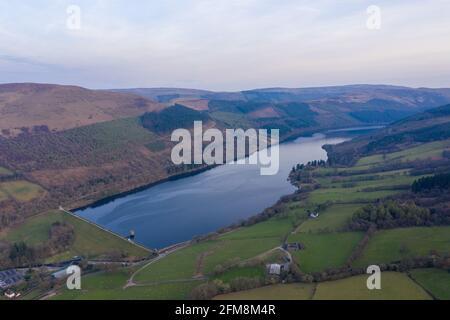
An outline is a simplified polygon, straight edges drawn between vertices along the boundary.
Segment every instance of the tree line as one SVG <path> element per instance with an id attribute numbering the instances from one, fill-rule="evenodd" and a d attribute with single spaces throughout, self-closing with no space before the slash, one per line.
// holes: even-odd
<path id="1" fill-rule="evenodd" d="M 430 177 L 423 177 L 413 182 L 411 188 L 414 193 L 416 193 L 429 190 L 436 189 L 446 190 L 450 188 L 450 173 L 443 173 L 441 174 L 436 174 Z"/>
<path id="2" fill-rule="evenodd" d="M 374 204 L 369 204 L 357 210 L 352 217 L 348 226 L 350 230 L 368 230 L 373 224 L 379 229 L 386 229 L 402 227 L 423 226 L 430 226 L 450 223 L 450 218 L 441 215 L 438 211 L 418 206 L 411 200 L 401 203 L 398 200 L 390 200 L 380 201 Z"/>
<path id="3" fill-rule="evenodd" d="M 75 234 L 73 226 L 63 222 L 55 222 L 50 227 L 48 235 L 48 240 L 38 245 L 32 246 L 22 241 L 12 243 L 5 241 L 0 241 L 0 268 L 19 267 L 28 267 L 39 264 L 46 258 L 50 257 L 58 253 L 63 252 L 70 248 L 73 244 L 75 240 Z"/>

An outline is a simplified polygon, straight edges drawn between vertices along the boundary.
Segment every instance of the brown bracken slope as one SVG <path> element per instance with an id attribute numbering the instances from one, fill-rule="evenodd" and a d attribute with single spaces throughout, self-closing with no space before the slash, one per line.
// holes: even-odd
<path id="1" fill-rule="evenodd" d="M 149 111 L 157 110 L 161 105 L 148 99 L 130 94 L 85 89 L 77 86 L 66 86 L 47 84 L 37 84 L 26 83 L 22 84 L 6 84 L 0 85 L 0 136 L 16 136 L 24 131 L 43 130 L 58 131 L 126 117 L 137 116 Z"/>

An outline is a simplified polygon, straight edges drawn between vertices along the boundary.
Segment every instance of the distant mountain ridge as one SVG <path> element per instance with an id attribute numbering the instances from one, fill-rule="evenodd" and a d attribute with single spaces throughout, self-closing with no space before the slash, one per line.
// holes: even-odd
<path id="1" fill-rule="evenodd" d="M 411 88 L 399 86 L 381 85 L 347 85 L 340 86 L 301 88 L 267 88 L 233 92 L 217 92 L 193 89 L 167 88 L 156 88 L 124 89 L 112 90 L 115 92 L 130 93 L 153 99 L 161 103 L 169 104 L 180 104 L 196 110 L 215 112 L 222 112 L 221 116 L 227 118 L 236 117 L 236 110 L 222 110 L 216 106 L 233 104 L 239 105 L 243 108 L 253 108 L 253 118 L 280 118 L 279 106 L 283 104 L 296 103 L 309 105 L 311 111 L 317 114 L 316 119 L 318 123 L 331 127 L 366 124 L 389 123 L 428 109 L 450 103 L 450 89 Z M 259 109 L 256 104 L 260 104 Z"/>
<path id="2" fill-rule="evenodd" d="M 427 100 L 436 104 L 441 105 L 450 99 L 450 89 L 446 88 L 440 88 L 436 89 L 428 88 L 411 88 L 402 86 L 380 85 L 372 85 L 361 84 L 357 85 L 332 86 L 322 87 L 288 88 L 279 87 L 256 89 L 233 92 L 217 92 L 205 90 L 178 88 L 147 88 L 125 89 L 111 89 L 115 92 L 130 93 L 157 100 L 171 96 L 177 96 L 173 99 L 186 98 L 192 98 L 214 100 L 245 100 L 249 101 L 258 100 L 262 100 L 276 102 L 294 102 L 327 99 L 348 99 L 347 102 L 368 100 L 377 98 L 382 99 L 405 99 L 413 105 L 420 104 L 426 104 Z"/>
<path id="3" fill-rule="evenodd" d="M 191 109 L 208 113 L 211 118 L 230 126 L 235 125 L 265 127 L 281 126 L 282 130 L 290 130 L 297 126 L 304 127 L 305 121 L 309 124 L 314 123 L 321 127 L 334 128 L 358 125 L 386 123 L 398 120 L 430 108 L 450 103 L 450 89 L 411 88 L 398 86 L 380 85 L 356 85 L 302 88 L 269 88 L 232 92 L 215 92 L 207 90 L 176 88 L 147 88 L 100 90 L 92 90 L 76 86 L 28 83 L 0 84 L 0 136 L 13 137 L 19 134 L 44 131 L 55 132 L 124 118 L 137 117 L 149 112 L 156 112 L 174 105 L 182 105 Z M 303 115 L 308 119 L 300 119 Z"/>

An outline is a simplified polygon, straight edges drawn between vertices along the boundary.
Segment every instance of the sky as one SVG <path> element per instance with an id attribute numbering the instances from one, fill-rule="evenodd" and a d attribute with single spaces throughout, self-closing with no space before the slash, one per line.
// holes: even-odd
<path id="1" fill-rule="evenodd" d="M 268 87 L 306 87 L 363 83 L 370 84 L 392 84 L 416 87 L 450 87 L 450 0 L 371 0 L 308 1 L 296 0 L 118 0 L 0 0 L 0 83 L 29 82 L 72 84 L 95 89 L 145 87 L 179 87 L 229 91 Z"/>

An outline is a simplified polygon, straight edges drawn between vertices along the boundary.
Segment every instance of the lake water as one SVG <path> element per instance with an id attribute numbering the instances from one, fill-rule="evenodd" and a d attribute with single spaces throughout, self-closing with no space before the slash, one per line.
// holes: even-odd
<path id="1" fill-rule="evenodd" d="M 348 139 L 343 137 L 327 137 L 322 134 L 317 134 L 312 137 L 300 138 L 280 145 L 280 169 L 277 175 L 269 176 L 261 176 L 258 165 L 239 165 L 227 164 L 193 176 L 163 183 L 139 192 L 121 197 L 103 205 L 78 211 L 77 214 L 121 235 L 127 236 L 132 229 L 137 233 L 135 241 L 150 248 L 162 248 L 177 243 L 189 240 L 196 235 L 206 234 L 262 212 L 266 208 L 272 205 L 282 196 L 292 193 L 296 190 L 287 180 L 288 175 L 293 166 L 298 163 L 305 163 L 311 160 L 327 159 L 326 152 L 321 148 L 325 144 L 334 144 L 342 142 Z"/>

